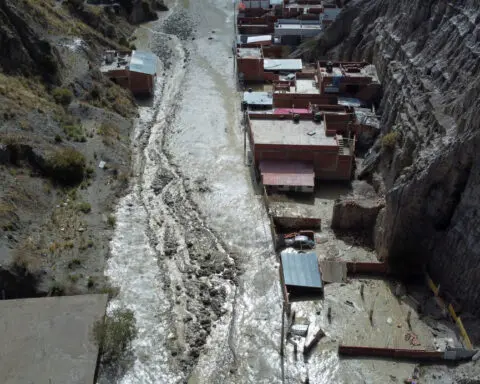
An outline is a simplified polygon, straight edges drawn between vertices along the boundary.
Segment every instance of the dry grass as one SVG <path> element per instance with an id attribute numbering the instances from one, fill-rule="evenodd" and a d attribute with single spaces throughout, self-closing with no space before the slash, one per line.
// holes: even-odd
<path id="1" fill-rule="evenodd" d="M 33 242 L 33 240 L 29 238 L 13 251 L 13 264 L 18 267 L 24 269 L 32 274 L 38 273 L 42 265 L 41 254 L 37 247 Z"/>
<path id="2" fill-rule="evenodd" d="M 1 73 L 0 74 L 0 94 L 10 101 L 10 105 L 4 104 L 1 110 L 5 110 L 9 109 L 17 114 L 20 112 L 28 112 L 31 110 L 38 110 L 47 111 L 51 110 L 55 111 L 61 107 L 56 105 L 52 97 L 39 79 L 29 78 L 17 76 L 7 76 Z"/>

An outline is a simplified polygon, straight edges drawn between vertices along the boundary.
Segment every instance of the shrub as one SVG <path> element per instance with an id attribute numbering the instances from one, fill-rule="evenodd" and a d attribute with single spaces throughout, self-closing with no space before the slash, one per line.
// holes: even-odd
<path id="1" fill-rule="evenodd" d="M 70 273 L 68 277 L 69 279 L 72 283 L 76 283 L 79 279 L 80 278 L 79 275 L 75 274 L 72 273 L 71 275 Z"/>
<path id="2" fill-rule="evenodd" d="M 53 281 L 50 285 L 49 290 L 49 295 L 52 296 L 60 296 L 64 294 L 65 292 L 65 288 L 63 283 L 57 281 Z"/>
<path id="3" fill-rule="evenodd" d="M 73 94 L 69 89 L 65 88 L 57 88 L 52 91 L 52 94 L 56 103 L 66 106 L 70 104 L 73 99 Z"/>
<path id="4" fill-rule="evenodd" d="M 121 38 L 120 36 L 119 43 L 120 45 L 128 47 L 129 46 L 128 39 L 127 41 L 126 37 L 122 36 Z"/>
<path id="5" fill-rule="evenodd" d="M 93 330 L 95 339 L 98 345 L 101 346 L 101 358 L 104 363 L 112 363 L 119 360 L 124 354 L 130 346 L 132 341 L 137 336 L 136 321 L 133 312 L 127 309 L 115 309 L 112 313 L 106 316 L 103 321 L 97 321 L 94 326 Z"/>
<path id="6" fill-rule="evenodd" d="M 73 258 L 68 264 L 68 268 L 71 269 L 73 269 L 80 266 L 82 262 L 81 261 L 81 260 L 77 258 Z"/>
<path id="7" fill-rule="evenodd" d="M 91 205 L 87 202 L 82 202 L 78 204 L 77 209 L 82 212 L 86 214 L 90 212 L 91 212 Z"/>
<path id="8" fill-rule="evenodd" d="M 393 149 L 395 146 L 397 142 L 399 137 L 399 133 L 394 131 L 392 131 L 383 136 L 381 140 L 382 146 L 384 148 L 389 149 Z"/>
<path id="9" fill-rule="evenodd" d="M 56 136 L 55 134 L 55 142 L 57 143 L 61 143 L 62 141 L 62 140 L 61 136 L 57 134 Z"/>
<path id="10" fill-rule="evenodd" d="M 78 124 L 74 124 L 72 125 L 68 124 L 63 126 L 63 129 L 68 138 L 75 141 L 80 142 L 85 142 L 86 138 L 84 134 L 84 131 L 82 126 Z"/>
<path id="11" fill-rule="evenodd" d="M 46 170 L 53 179 L 65 184 L 73 184 L 81 182 L 84 176 L 86 165 L 85 157 L 79 152 L 73 148 L 66 147 L 58 150 L 52 153 L 46 160 Z"/>
<path id="12" fill-rule="evenodd" d="M 114 215 L 112 214 L 110 214 L 107 219 L 107 222 L 109 226 L 113 228 L 114 226 L 115 228 L 116 223 L 116 219 Z"/>
<path id="13" fill-rule="evenodd" d="M 107 123 L 103 122 L 100 126 L 97 131 L 99 135 L 106 137 L 112 137 L 118 139 L 119 139 L 119 128 L 111 123 Z"/>

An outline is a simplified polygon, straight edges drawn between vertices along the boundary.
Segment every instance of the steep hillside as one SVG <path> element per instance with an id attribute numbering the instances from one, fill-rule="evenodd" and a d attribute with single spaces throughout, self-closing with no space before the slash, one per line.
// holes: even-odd
<path id="1" fill-rule="evenodd" d="M 87 6 L 80 10 L 68 2 L 49 0 L 0 0 L 0 289 L 6 298 L 36 295 L 111 291 L 103 276 L 104 261 L 108 253 L 109 237 L 115 222 L 112 212 L 115 200 L 128 184 L 130 168 L 129 138 L 136 107 L 132 96 L 126 91 L 104 78 L 98 69 L 103 50 L 130 44 L 128 37 L 133 29 L 122 14 L 111 13 L 102 8 Z M 95 28 L 95 19 L 104 28 Z"/>
<path id="2" fill-rule="evenodd" d="M 372 158 L 377 164 L 375 171 L 381 174 L 384 184 L 378 188 L 386 192 L 386 208 L 381 211 L 376 225 L 375 238 L 379 257 L 388 259 L 397 269 L 407 273 L 421 273 L 424 265 L 446 293 L 450 294 L 472 312 L 480 315 L 480 291 L 477 286 L 480 276 L 480 123 L 480 2 L 476 0 L 451 1 L 443 0 L 360 0 L 349 2 L 339 18 L 320 39 L 303 47 L 297 54 L 310 58 L 328 57 L 333 59 L 373 61 L 377 68 L 385 90 L 380 109 L 382 116 L 382 134 L 393 138 L 393 145 L 381 145 L 382 139 L 377 142 Z"/>

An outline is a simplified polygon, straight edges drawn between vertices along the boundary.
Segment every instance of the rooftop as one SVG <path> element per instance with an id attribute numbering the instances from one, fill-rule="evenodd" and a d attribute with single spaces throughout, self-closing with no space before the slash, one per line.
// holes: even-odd
<path id="1" fill-rule="evenodd" d="M 2 342 L 0 346 L 0 383 L 5 384 L 48 383 L 62 383 L 77 384 L 93 383 L 97 364 L 98 348 L 92 336 L 94 322 L 104 317 L 108 295 L 80 295 L 73 296 L 37 298 L 16 300 L 0 300 L 0 311 L 2 315 L 0 321 L 0 331 L 2 335 Z"/>
<path id="2" fill-rule="evenodd" d="M 130 53 L 111 51 L 107 51 L 103 59 L 101 70 L 102 72 L 106 72 L 116 70 L 128 69 L 133 72 L 143 73 L 153 75 L 157 72 L 157 65 L 158 59 L 156 55 L 150 52 L 138 51 L 133 51 Z"/>
<path id="3" fill-rule="evenodd" d="M 319 30 L 324 29 L 322 25 L 318 23 L 314 24 L 296 23 L 287 23 L 289 24 L 281 23 L 276 23 L 275 25 L 275 29 L 291 29 L 293 30 L 302 29 Z"/>
<path id="4" fill-rule="evenodd" d="M 237 57 L 242 58 L 262 58 L 262 50 L 259 48 L 237 48 Z"/>
<path id="5" fill-rule="evenodd" d="M 319 89 L 318 89 L 316 81 L 313 79 L 301 79 L 297 78 L 296 81 L 296 93 L 303 94 L 319 94 Z"/>
<path id="6" fill-rule="evenodd" d="M 325 133 L 325 126 L 323 121 L 318 123 L 311 120 L 301 120 L 296 124 L 291 117 L 279 118 L 274 116 L 266 118 L 259 118 L 254 115 L 250 117 L 250 125 L 253 136 L 253 140 L 255 144 L 299 145 L 316 146 L 325 146 L 338 147 L 335 137 L 327 137 Z"/>
<path id="7" fill-rule="evenodd" d="M 294 3 L 290 3 L 285 5 L 285 8 L 323 8 L 323 4 L 304 4 Z"/>
<path id="8" fill-rule="evenodd" d="M 271 106 L 273 103 L 273 96 L 271 92 L 244 92 L 243 99 L 243 101 L 248 103 L 250 105 L 254 105 Z"/>
<path id="9" fill-rule="evenodd" d="M 302 59 L 264 59 L 264 71 L 301 71 L 303 66 L 302 65 Z"/>
<path id="10" fill-rule="evenodd" d="M 326 68 L 321 66 L 320 71 L 322 72 L 322 76 L 327 76 L 332 77 L 336 76 L 340 77 L 344 76 L 349 77 L 371 77 L 372 82 L 379 82 L 378 75 L 375 66 L 370 64 L 363 66 L 358 66 L 354 67 L 347 64 L 339 66 L 334 66 L 332 72 L 333 73 L 327 73 Z"/>
<path id="11" fill-rule="evenodd" d="M 107 51 L 103 58 L 101 69 L 102 72 L 106 72 L 114 70 L 118 70 L 127 69 L 130 62 L 131 57 L 131 53 L 112 51 Z"/>
<path id="12" fill-rule="evenodd" d="M 323 288 L 317 257 L 315 253 L 292 253 L 282 252 L 281 255 L 282 267 L 285 285 L 296 286 L 300 287 Z"/>
<path id="13" fill-rule="evenodd" d="M 157 63 L 158 59 L 156 55 L 152 53 L 143 51 L 132 51 L 132 56 L 130 62 L 130 71 L 134 72 L 143 73 L 151 75 L 155 74 L 157 70 Z"/>
<path id="14" fill-rule="evenodd" d="M 262 177 L 262 182 L 264 185 L 273 186 L 279 185 L 286 186 L 284 185 L 295 186 L 307 186 L 314 187 L 315 181 L 314 182 L 315 176 L 313 165 L 314 164 L 295 161 L 280 161 L 264 160 L 259 162 L 259 167 Z"/>

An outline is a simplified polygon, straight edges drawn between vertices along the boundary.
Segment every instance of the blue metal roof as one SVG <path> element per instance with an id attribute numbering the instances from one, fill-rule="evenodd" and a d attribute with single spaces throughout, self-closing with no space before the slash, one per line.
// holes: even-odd
<path id="1" fill-rule="evenodd" d="M 316 254 L 312 252 L 310 253 L 292 253 L 282 252 L 281 254 L 282 266 L 285 285 L 318 288 L 323 288 L 319 267 Z"/>
<path id="2" fill-rule="evenodd" d="M 158 59 L 156 55 L 152 53 L 143 51 L 133 51 L 132 56 L 130 62 L 129 70 L 133 72 L 137 72 L 152 75 L 156 74 L 157 66 L 157 61 Z"/>

